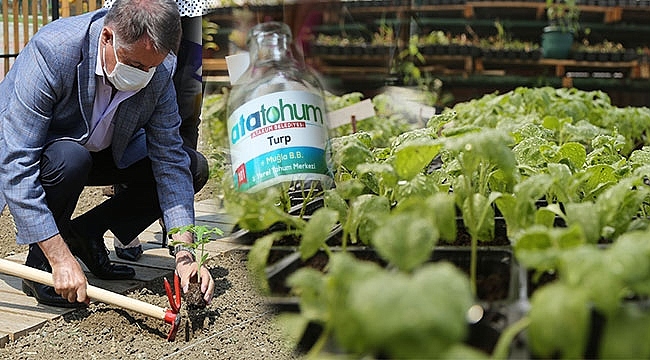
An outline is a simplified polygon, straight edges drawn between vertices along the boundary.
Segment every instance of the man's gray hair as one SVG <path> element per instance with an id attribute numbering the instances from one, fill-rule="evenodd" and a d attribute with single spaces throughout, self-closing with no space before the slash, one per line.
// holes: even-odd
<path id="1" fill-rule="evenodd" d="M 181 36 L 181 26 L 178 6 L 174 0 L 115 0 L 105 18 L 105 26 L 110 27 L 117 34 L 116 39 L 120 46 L 129 50 L 133 44 L 146 35 L 150 40 L 155 51 L 159 53 L 165 53 L 170 51 L 177 52 Z"/>

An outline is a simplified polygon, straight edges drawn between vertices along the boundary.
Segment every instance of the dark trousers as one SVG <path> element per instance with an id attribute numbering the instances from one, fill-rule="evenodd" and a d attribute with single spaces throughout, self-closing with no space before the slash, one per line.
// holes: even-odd
<path id="1" fill-rule="evenodd" d="M 63 237 L 74 235 L 86 239 L 95 239 L 101 237 L 108 229 L 121 240 L 129 242 L 156 220 L 162 216 L 150 159 L 146 158 L 125 169 L 119 169 L 115 166 L 110 148 L 99 152 L 90 152 L 81 145 L 71 141 L 58 141 L 46 146 L 41 159 L 41 183 L 45 191 L 48 207 L 52 212 Z M 104 186 L 113 184 L 126 184 L 124 189 L 91 210 L 71 220 L 81 193 L 85 186 Z M 191 171 L 193 178 L 194 191 L 198 192 L 208 180 L 208 164 L 204 156 L 193 149 L 184 146 L 191 160 Z"/>

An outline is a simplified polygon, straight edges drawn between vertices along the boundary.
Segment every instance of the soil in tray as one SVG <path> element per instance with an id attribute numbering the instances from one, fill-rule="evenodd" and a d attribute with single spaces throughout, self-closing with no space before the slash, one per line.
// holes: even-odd
<path id="1" fill-rule="evenodd" d="M 511 244 L 507 236 L 507 232 L 505 220 L 503 218 L 497 217 L 495 220 L 495 225 L 494 238 L 490 241 L 479 241 L 479 245 L 500 246 L 507 246 Z M 471 246 L 471 237 L 466 227 L 464 226 L 462 218 L 457 218 L 457 236 L 456 241 L 448 245 L 461 246 Z"/>

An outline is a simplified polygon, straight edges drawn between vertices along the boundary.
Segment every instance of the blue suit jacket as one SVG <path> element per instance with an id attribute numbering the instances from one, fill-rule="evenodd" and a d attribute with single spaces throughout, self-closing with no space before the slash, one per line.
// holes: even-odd
<path id="1" fill-rule="evenodd" d="M 73 140 L 83 144 L 88 137 L 96 86 L 95 71 L 100 34 L 106 9 L 97 11 L 52 22 L 39 30 L 21 52 L 0 87 L 0 211 L 7 202 L 18 230 L 17 240 L 20 245 L 46 240 L 59 232 L 53 217 L 46 204 L 44 191 L 39 181 L 39 164 L 42 151 L 47 144 L 62 139 Z M 187 154 L 182 148 L 182 140 L 179 134 L 180 120 L 172 78 L 177 58 L 170 54 L 158 68 L 149 84 L 133 96 L 121 103 L 114 117 L 115 126 L 112 142 L 113 157 L 118 167 L 124 168 L 148 155 L 152 161 L 154 174 L 158 183 L 158 193 L 166 225 L 170 228 L 194 223 L 193 197 L 194 193 Z"/>

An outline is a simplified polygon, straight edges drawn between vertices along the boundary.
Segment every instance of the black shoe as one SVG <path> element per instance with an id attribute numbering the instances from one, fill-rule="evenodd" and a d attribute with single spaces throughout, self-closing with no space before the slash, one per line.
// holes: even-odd
<path id="1" fill-rule="evenodd" d="M 140 258 L 143 253 L 143 249 L 141 244 L 137 246 L 125 248 L 115 247 L 115 252 L 117 256 L 118 257 L 127 260 L 132 261 L 136 261 Z"/>
<path id="2" fill-rule="evenodd" d="M 103 238 L 93 239 L 85 239 L 72 235 L 64 239 L 71 251 L 73 255 L 77 256 L 97 278 L 108 280 L 117 280 L 132 279 L 135 275 L 135 270 L 131 267 L 124 265 L 116 265 L 111 263 L 108 257 L 109 252 L 104 245 Z"/>
<path id="3" fill-rule="evenodd" d="M 79 308 L 88 306 L 84 303 L 78 302 L 70 302 L 65 299 L 56 293 L 53 287 L 41 284 L 28 280 L 22 280 L 22 291 L 28 296 L 33 297 L 41 304 L 50 306 L 66 308 Z"/>
<path id="4" fill-rule="evenodd" d="M 28 280 L 22 280 L 22 291 L 28 296 L 34 297 L 38 303 L 50 306 L 68 308 L 74 308 L 85 307 L 86 303 L 76 302 L 69 302 L 65 299 L 56 293 L 53 287 Z M 45 257 L 37 245 L 31 245 L 25 265 L 44 271 L 51 273 L 51 268 Z"/>

